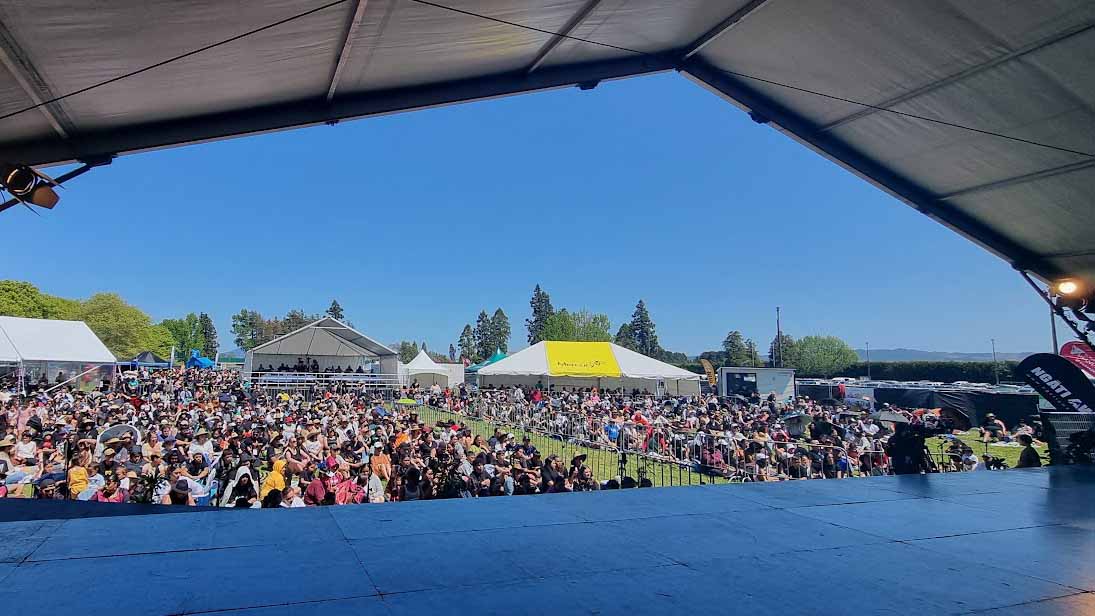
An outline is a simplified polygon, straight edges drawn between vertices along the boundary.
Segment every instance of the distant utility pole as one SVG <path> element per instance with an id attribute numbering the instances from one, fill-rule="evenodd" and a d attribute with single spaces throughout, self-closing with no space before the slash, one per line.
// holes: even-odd
<path id="1" fill-rule="evenodd" d="M 993 368 L 994 370 L 995 384 L 999 386 L 999 372 L 997 364 L 997 359 L 995 347 L 995 342 L 993 337 L 990 341 L 992 346 Z"/>
<path id="2" fill-rule="evenodd" d="M 777 352 L 778 360 L 777 367 L 783 368 L 782 344 L 782 340 L 780 320 L 780 306 L 776 306 L 777 332 Z"/>

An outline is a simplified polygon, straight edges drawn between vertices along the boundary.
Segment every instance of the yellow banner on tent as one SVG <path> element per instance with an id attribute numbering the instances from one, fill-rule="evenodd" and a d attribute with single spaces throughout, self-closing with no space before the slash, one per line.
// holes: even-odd
<path id="1" fill-rule="evenodd" d="M 610 345 L 606 342 L 583 342 L 545 341 L 549 375 L 555 376 L 600 377 L 620 377 L 621 371 Z"/>

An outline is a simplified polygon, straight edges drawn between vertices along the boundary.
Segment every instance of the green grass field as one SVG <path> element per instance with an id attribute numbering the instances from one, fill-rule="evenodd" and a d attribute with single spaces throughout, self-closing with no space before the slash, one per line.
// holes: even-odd
<path id="1" fill-rule="evenodd" d="M 503 432 L 512 432 L 518 442 L 527 434 L 532 444 L 546 457 L 552 454 L 560 456 L 568 466 L 573 457 L 580 454 L 587 454 L 587 463 L 597 479 L 602 481 L 619 477 L 619 452 L 578 445 L 514 427 L 499 425 Z M 695 472 L 676 464 L 660 462 L 628 454 L 625 467 L 625 475 L 638 479 L 645 474 L 656 487 L 669 486 L 696 485 L 727 482 L 727 478 L 715 478 Z M 495 424 L 431 407 L 417 407 L 420 419 L 429 425 L 435 425 L 438 420 L 453 421 L 465 424 L 475 434 L 490 438 L 494 432 Z"/>
<path id="2" fill-rule="evenodd" d="M 1022 447 L 988 444 L 988 454 L 1002 458 L 1008 463 L 1009 467 L 1013 467 L 1017 464 Z M 986 450 L 975 429 L 955 435 L 967 445 L 980 457 Z M 948 445 L 944 439 L 936 437 L 927 440 L 926 444 L 937 460 L 940 446 L 945 450 Z M 1042 458 L 1044 466 L 1049 460 L 1048 447 L 1043 444 L 1034 446 Z"/>

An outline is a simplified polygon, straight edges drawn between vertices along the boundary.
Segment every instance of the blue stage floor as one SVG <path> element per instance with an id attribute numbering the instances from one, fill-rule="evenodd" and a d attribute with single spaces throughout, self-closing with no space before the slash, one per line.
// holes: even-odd
<path id="1" fill-rule="evenodd" d="M 961 613 L 1095 615 L 1095 467 L 1058 467 L 1034 470 L 626 491 L 268 511 L 229 511 L 0 522 L 0 614 L 168 614 L 229 612 L 237 616 L 368 614 L 704 614 L 818 615 L 911 614 L 919 616 Z M 0 519 L 12 518 L 9 502 L 0 501 Z"/>

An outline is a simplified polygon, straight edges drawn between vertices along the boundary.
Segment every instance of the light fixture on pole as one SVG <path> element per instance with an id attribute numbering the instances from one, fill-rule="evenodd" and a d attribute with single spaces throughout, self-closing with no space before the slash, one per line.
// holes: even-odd
<path id="1" fill-rule="evenodd" d="M 34 205 L 48 209 L 52 209 L 60 199 L 52 188 L 57 184 L 52 178 L 26 165 L 15 165 L 8 163 L 0 163 L 0 185 L 20 203 Z"/>

